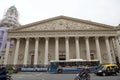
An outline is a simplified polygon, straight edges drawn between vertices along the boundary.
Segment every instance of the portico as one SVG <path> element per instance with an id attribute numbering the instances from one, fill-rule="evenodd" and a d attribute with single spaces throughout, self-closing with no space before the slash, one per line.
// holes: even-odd
<path id="1" fill-rule="evenodd" d="M 96 60 L 96 59 L 100 61 L 100 63 L 115 63 L 115 54 L 113 44 L 113 40 L 115 40 L 117 35 L 116 29 L 112 26 L 95 23 L 90 21 L 82 20 L 64 16 L 59 16 L 53 18 L 37 22 L 21 26 L 21 27 L 16 28 L 8 30 L 8 38 L 6 47 L 4 55 L 4 60 L 3 64 L 6 65 L 48 65 L 51 60 L 62 60 L 77 59 L 92 60 Z M 10 45 L 12 39 L 14 41 L 14 45 L 12 48 Z"/>
<path id="2" fill-rule="evenodd" d="M 16 38 L 16 44 L 15 49 L 14 53 L 15 52 L 13 56 L 14 56 L 13 61 L 11 61 L 11 64 L 18 65 L 31 65 L 31 58 L 33 54 L 34 55 L 33 62 L 34 65 L 38 65 L 43 64 L 48 65 L 50 60 L 59 60 L 59 56 L 62 54 L 66 55 L 65 56 L 65 60 L 73 59 L 77 58 L 78 59 L 84 59 L 91 60 L 91 57 L 95 56 L 94 57 L 93 59 L 97 59 L 100 60 L 101 63 L 107 63 L 104 61 L 110 62 L 108 63 L 113 63 L 115 62 L 111 60 L 112 58 L 113 57 L 109 54 L 105 54 L 105 53 L 109 53 L 111 49 L 110 48 L 110 40 L 115 37 L 110 36 L 104 37 L 99 37 L 97 36 L 93 37 L 89 36 L 85 37 L 78 37 L 78 36 L 76 37 L 46 37 L 42 38 L 44 37 L 25 38 Z M 8 57 L 7 53 L 8 53 L 10 49 L 9 42 L 10 39 L 9 38 L 7 44 L 8 46 L 6 48 L 5 59 L 4 64 L 6 65 L 10 63 Z M 104 52 L 102 51 L 100 44 L 100 41 L 104 41 L 101 45 L 104 44 L 105 44 L 104 47 L 105 47 Z M 20 49 L 21 43 L 21 42 L 24 43 L 24 49 Z M 30 52 L 31 49 L 33 52 L 33 53 L 31 56 Z M 93 55 L 91 55 L 91 51 L 94 51 Z M 49 44 L 51 43 L 55 43 L 53 45 Z M 41 49 L 40 45 L 44 47 Z M 102 54 L 105 57 L 103 58 L 102 59 Z M 21 51 L 23 52 L 22 54 L 20 53 Z M 22 60 L 18 59 L 21 58 L 22 58 Z M 30 49 L 30 45 L 32 46 Z M 63 53 L 59 53 L 62 52 L 63 50 Z M 94 48 L 93 46 L 94 44 Z M 83 45 L 85 46 L 82 46 Z M 43 58 L 40 58 L 41 57 Z"/>

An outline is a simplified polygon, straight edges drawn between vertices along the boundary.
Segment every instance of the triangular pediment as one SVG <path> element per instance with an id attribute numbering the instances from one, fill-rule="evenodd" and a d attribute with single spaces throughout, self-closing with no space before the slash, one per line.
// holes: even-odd
<path id="1" fill-rule="evenodd" d="M 113 26 L 102 24 L 89 21 L 85 20 L 78 19 L 64 16 L 60 16 L 56 17 L 48 19 L 33 23 L 22 26 L 13 30 L 18 31 L 37 31 L 52 30 L 106 30 L 113 29 Z"/>

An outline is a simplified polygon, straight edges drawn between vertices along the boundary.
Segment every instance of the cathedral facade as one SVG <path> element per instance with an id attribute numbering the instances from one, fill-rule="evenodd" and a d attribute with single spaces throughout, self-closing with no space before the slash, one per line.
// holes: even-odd
<path id="1" fill-rule="evenodd" d="M 48 65 L 51 60 L 64 60 L 75 59 L 94 60 L 99 60 L 101 64 L 106 63 L 117 63 L 116 59 L 117 57 L 119 63 L 120 59 L 120 45 L 119 41 L 120 37 L 120 26 L 113 26 L 94 22 L 85 20 L 78 19 L 70 17 L 64 16 L 59 16 L 40 21 L 24 25 L 20 25 L 18 21 L 18 14 L 17 9 L 13 6 L 7 10 L 5 17 L 4 17 L 2 21 L 1 19 L 0 26 L 4 27 L 8 27 L 8 36 L 6 44 L 6 48 L 2 51 L 3 55 L 2 57 L 1 55 L 1 60 L 0 64 L 7 65 Z M 11 46 L 11 42 L 14 42 L 13 46 Z"/>

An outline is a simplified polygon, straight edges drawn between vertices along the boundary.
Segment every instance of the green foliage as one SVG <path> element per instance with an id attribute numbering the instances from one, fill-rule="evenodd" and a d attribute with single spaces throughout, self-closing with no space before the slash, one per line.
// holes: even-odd
<path id="1" fill-rule="evenodd" d="M 9 74 L 13 74 L 14 72 L 14 67 L 11 66 L 7 68 L 7 70 Z"/>

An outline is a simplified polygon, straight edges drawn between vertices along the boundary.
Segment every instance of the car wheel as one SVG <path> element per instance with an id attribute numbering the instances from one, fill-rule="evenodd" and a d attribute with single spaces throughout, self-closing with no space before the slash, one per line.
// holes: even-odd
<path id="1" fill-rule="evenodd" d="M 117 72 L 113 74 L 116 76 L 119 74 Z"/>
<path id="2" fill-rule="evenodd" d="M 103 76 L 106 76 L 106 73 L 102 73 Z"/>
<path id="3" fill-rule="evenodd" d="M 62 69 L 60 69 L 56 72 L 61 73 L 62 73 Z"/>

